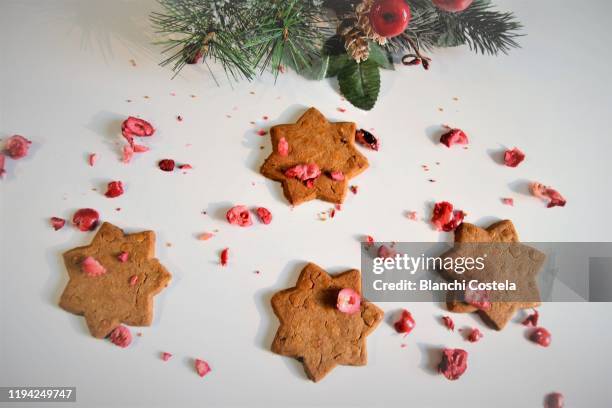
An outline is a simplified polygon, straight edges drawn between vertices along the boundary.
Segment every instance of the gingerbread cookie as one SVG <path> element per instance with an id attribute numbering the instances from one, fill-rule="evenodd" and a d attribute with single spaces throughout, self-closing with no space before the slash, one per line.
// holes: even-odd
<path id="1" fill-rule="evenodd" d="M 356 366 L 365 365 L 367 360 L 366 337 L 373 331 L 383 318 L 384 312 L 373 304 L 362 299 L 359 311 L 352 314 L 340 312 L 336 307 L 339 290 L 349 288 L 361 295 L 361 279 L 359 270 L 350 270 L 332 277 L 324 270 L 310 262 L 302 271 L 295 287 L 280 291 L 274 295 L 271 302 L 274 312 L 281 322 L 272 345 L 272 351 L 282 355 L 296 358 L 303 363 L 307 376 L 315 382 L 319 381 L 337 365 L 351 365 Z"/>
<path id="2" fill-rule="evenodd" d="M 316 108 L 309 108 L 295 124 L 285 124 L 272 127 L 270 131 L 273 151 L 261 167 L 261 173 L 268 178 L 282 183 L 284 194 L 291 204 L 296 205 L 315 198 L 334 203 L 342 203 L 347 192 L 349 180 L 365 170 L 368 166 L 368 160 L 355 148 L 355 138 L 356 124 L 351 122 L 330 123 Z"/>
<path id="3" fill-rule="evenodd" d="M 72 313 L 84 316 L 91 334 L 99 338 L 105 337 L 122 323 L 133 326 L 150 326 L 153 315 L 153 296 L 160 292 L 171 281 L 171 275 L 155 257 L 155 232 L 147 231 L 125 235 L 121 229 L 109 223 L 104 223 L 96 234 L 91 244 L 87 246 L 75 248 L 64 253 L 63 257 L 70 279 L 60 299 L 60 307 Z"/>
<path id="4" fill-rule="evenodd" d="M 486 251 L 489 257 L 484 270 L 470 270 L 460 274 L 450 270 L 441 271 L 444 278 L 450 281 L 459 279 L 468 281 L 473 279 L 483 282 L 502 281 L 506 279 L 513 282 L 517 282 L 518 287 L 516 291 L 493 292 L 492 301 L 485 305 L 474 306 L 455 299 L 451 293 L 447 303 L 449 310 L 455 312 L 472 312 L 477 311 L 486 323 L 497 330 L 501 330 L 519 309 L 531 308 L 539 305 L 539 292 L 536 281 L 536 276 L 544 262 L 545 255 L 533 248 L 518 243 L 518 236 L 511 221 L 507 220 L 496 223 L 485 229 L 466 223 L 462 224 L 456 231 L 455 240 L 457 244 L 454 249 L 448 252 L 444 257 L 454 257 L 475 258 L 481 255 L 480 252 Z M 491 243 L 485 251 L 484 245 L 460 245 L 463 243 Z"/>
<path id="5" fill-rule="evenodd" d="M 455 231 L 455 242 L 468 242 L 472 243 L 483 242 L 519 242 L 519 238 L 513 224 L 510 220 L 502 220 L 491 225 L 485 229 L 481 228 L 469 223 L 462 223 Z M 478 311 L 478 308 L 462 301 L 456 299 L 455 292 L 448 291 L 447 296 L 447 307 L 449 311 L 460 313 L 469 313 Z"/>

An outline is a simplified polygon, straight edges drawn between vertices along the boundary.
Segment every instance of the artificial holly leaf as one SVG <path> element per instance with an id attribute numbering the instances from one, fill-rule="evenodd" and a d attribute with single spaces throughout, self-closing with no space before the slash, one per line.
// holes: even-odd
<path id="1" fill-rule="evenodd" d="M 343 68 L 351 63 L 355 63 L 346 53 L 345 54 L 337 55 L 330 56 L 326 74 L 326 77 L 336 77 Z"/>
<path id="2" fill-rule="evenodd" d="M 388 52 L 383 48 L 377 44 L 373 42 L 370 43 L 369 59 L 370 59 L 377 63 L 378 66 L 384 69 L 393 70 L 395 69 L 393 62 Z"/>
<path id="3" fill-rule="evenodd" d="M 358 63 L 352 60 L 349 64 L 343 67 L 338 74 L 338 79 L 341 92 L 347 99 L 350 103 L 359 108 L 365 110 L 371 110 L 374 106 L 377 100 L 380 88 L 380 77 L 379 66 L 372 60 L 368 60 Z"/>

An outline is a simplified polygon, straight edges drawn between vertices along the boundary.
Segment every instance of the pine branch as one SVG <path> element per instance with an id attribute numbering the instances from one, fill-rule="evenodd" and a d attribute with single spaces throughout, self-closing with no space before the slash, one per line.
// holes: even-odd
<path id="1" fill-rule="evenodd" d="M 519 32 L 522 28 L 521 24 L 515 20 L 513 13 L 494 10 L 494 6 L 487 0 L 475 0 L 473 4 L 464 11 L 459 13 L 448 13 L 440 12 L 441 25 L 454 35 L 459 42 L 468 44 L 471 49 L 478 53 L 494 55 L 501 53 L 507 54 L 511 48 L 520 47 L 515 38 L 522 36 Z"/>
<path id="2" fill-rule="evenodd" d="M 271 2 L 265 0 L 257 10 L 254 17 L 258 23 L 245 41 L 245 48 L 254 54 L 253 65 L 259 67 L 262 72 L 268 67 L 277 76 L 284 64 L 292 66 L 295 70 L 300 71 L 310 67 L 313 56 L 318 55 L 325 33 L 322 17 L 323 12 L 319 2 L 298 0 Z"/>
<path id="3" fill-rule="evenodd" d="M 177 74 L 186 64 L 195 62 L 200 55 L 205 62 L 209 59 L 219 62 L 228 76 L 238 79 L 242 76 L 250 80 L 254 74 L 250 61 L 250 55 L 241 46 L 243 33 L 249 29 L 247 15 L 248 9 L 245 1 L 237 0 L 228 1 L 220 0 L 158 0 L 165 9 L 165 13 L 152 13 L 151 20 L 157 33 L 163 34 L 170 37 L 158 43 L 167 46 L 161 53 L 171 53 L 161 64 L 163 66 L 171 64 L 173 69 Z"/>

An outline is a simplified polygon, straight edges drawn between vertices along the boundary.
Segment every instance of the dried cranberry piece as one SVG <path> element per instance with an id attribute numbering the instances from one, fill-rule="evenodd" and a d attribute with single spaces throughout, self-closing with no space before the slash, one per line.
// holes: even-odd
<path id="1" fill-rule="evenodd" d="M 211 369 L 209 365 L 206 361 L 200 359 L 196 359 L 195 362 L 195 367 L 196 371 L 200 377 L 204 377 L 206 375 L 210 372 L 211 372 Z"/>
<path id="2" fill-rule="evenodd" d="M 444 375 L 448 380 L 457 380 L 466 371 L 468 354 L 465 350 L 459 349 L 444 349 L 442 359 L 438 367 L 438 371 Z"/>
<path id="3" fill-rule="evenodd" d="M 99 214 L 96 210 L 89 208 L 85 208 L 83 209 L 79 209 L 74 215 L 72 221 L 73 223 L 79 230 L 84 232 L 89 231 L 93 231 L 97 227 L 99 220 Z"/>
<path id="4" fill-rule="evenodd" d="M 546 329 L 542 327 L 537 327 L 531 334 L 529 338 L 532 341 L 543 347 L 548 347 L 551 343 L 551 336 L 550 332 Z"/>
<path id="5" fill-rule="evenodd" d="M 272 220 L 272 216 L 271 212 L 267 209 L 263 207 L 260 207 L 256 209 L 256 213 L 260 221 L 265 224 L 270 224 Z"/>
<path id="6" fill-rule="evenodd" d="M 114 198 L 119 196 L 123 194 L 124 192 L 123 185 L 121 181 L 113 181 L 108 183 L 107 188 L 107 192 L 106 190 L 105 196 L 109 198 Z"/>
<path id="7" fill-rule="evenodd" d="M 483 336 L 482 332 L 477 328 L 472 328 L 468 336 L 468 341 L 473 342 L 478 342 Z"/>
<path id="8" fill-rule="evenodd" d="M 159 161 L 158 165 L 161 170 L 167 172 L 171 172 L 174 170 L 175 166 L 175 161 L 171 159 L 164 159 L 160 161 Z"/>
<path id="9" fill-rule="evenodd" d="M 444 316 L 443 315 L 442 320 L 444 324 L 450 331 L 454 331 L 455 326 L 454 323 L 454 322 L 450 316 Z"/>
<path id="10" fill-rule="evenodd" d="M 24 157 L 28 154 L 29 149 L 32 142 L 24 137 L 20 135 L 14 135 L 7 139 L 5 146 L 5 150 L 7 155 L 13 159 L 20 159 Z"/>
<path id="11" fill-rule="evenodd" d="M 110 333 L 109 338 L 112 343 L 122 348 L 125 348 L 129 346 L 132 340 L 132 335 L 127 327 L 121 325 L 117 327 Z"/>
<path id="12" fill-rule="evenodd" d="M 229 248 L 224 248 L 221 253 L 220 256 L 220 262 L 222 266 L 226 266 L 228 262 L 229 254 Z"/>
<path id="13" fill-rule="evenodd" d="M 478 290 L 466 289 L 464 297 L 465 302 L 481 310 L 488 310 L 491 308 L 491 304 L 490 297 L 487 291 L 483 290 Z"/>
<path id="14" fill-rule="evenodd" d="M 547 408 L 563 408 L 564 406 L 564 395 L 558 392 L 554 392 L 549 394 L 548 394 L 545 399 L 544 407 Z"/>
<path id="15" fill-rule="evenodd" d="M 462 223 L 465 216 L 464 212 L 460 210 L 453 210 L 453 206 L 450 202 L 443 201 L 435 204 L 432 215 L 431 221 L 432 223 L 438 231 L 442 231 L 449 232 L 454 230 Z"/>
<path id="16" fill-rule="evenodd" d="M 375 151 L 379 151 L 380 144 L 377 138 L 373 134 L 368 131 L 364 129 L 358 129 L 355 134 L 355 139 L 358 143 Z"/>
<path id="17" fill-rule="evenodd" d="M 460 129 L 456 128 L 452 128 L 447 132 L 442 135 L 439 142 L 450 148 L 453 144 L 461 144 L 463 145 L 468 144 L 468 138 L 464 131 Z"/>
<path id="18" fill-rule="evenodd" d="M 399 320 L 394 323 L 395 330 L 399 333 L 403 333 L 407 334 L 411 332 L 414 328 L 416 323 L 414 319 L 409 311 L 405 309 L 403 309 L 401 314 Z"/>
<path id="19" fill-rule="evenodd" d="M 102 275 L 106 273 L 106 270 L 102 264 L 97 260 L 91 256 L 87 256 L 81 263 L 81 271 L 85 274 L 90 277 L 97 277 Z"/>
<path id="20" fill-rule="evenodd" d="M 539 314 L 537 310 L 533 309 L 533 313 L 529 315 L 523 320 L 522 324 L 526 326 L 528 326 L 537 327 L 539 318 Z"/>
<path id="21" fill-rule="evenodd" d="M 337 308 L 340 312 L 350 314 L 356 313 L 360 311 L 361 297 L 356 291 L 350 288 L 345 288 L 340 290 L 337 297 Z"/>
<path id="22" fill-rule="evenodd" d="M 230 224 L 239 226 L 244 227 L 251 226 L 252 224 L 251 217 L 249 211 L 247 207 L 243 205 L 238 205 L 229 209 L 226 214 L 226 219 Z"/>
<path id="23" fill-rule="evenodd" d="M 505 151 L 504 156 L 504 164 L 509 167 L 517 167 L 525 158 L 525 154 L 519 149 L 515 147 L 515 148 Z"/>
<path id="24" fill-rule="evenodd" d="M 66 221 L 64 219 L 57 217 L 53 217 L 50 219 L 51 223 L 51 224 L 55 231 L 56 231 L 64 227 Z"/>

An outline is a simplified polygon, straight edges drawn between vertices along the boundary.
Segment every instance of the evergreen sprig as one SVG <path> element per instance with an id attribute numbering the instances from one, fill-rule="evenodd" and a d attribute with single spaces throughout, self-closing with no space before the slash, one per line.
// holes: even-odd
<path id="1" fill-rule="evenodd" d="M 201 60 L 206 64 L 211 60 L 220 63 L 229 78 L 251 80 L 259 71 L 271 70 L 276 77 L 285 65 L 310 78 L 338 77 L 341 92 L 354 105 L 366 110 L 374 106 L 380 90 L 380 69 L 393 69 L 392 57 L 405 53 L 401 61 L 408 65 L 422 64 L 427 69 L 431 60 L 420 51 L 438 47 L 451 47 L 465 44 L 476 53 L 495 55 L 508 52 L 519 45 L 517 41 L 522 27 L 511 12 L 496 11 L 490 0 L 476 0 L 464 11 L 452 13 L 439 10 L 431 0 L 405 0 L 411 8 L 412 18 L 406 30 L 399 36 L 389 39 L 383 48 L 369 40 L 369 58 L 359 63 L 345 50 L 345 38 L 337 26 L 355 20 L 355 11 L 361 0 L 158 0 L 163 8 L 162 12 L 152 13 L 151 19 L 157 32 L 165 36 L 161 43 L 165 45 L 163 65 L 171 65 L 176 74 L 187 64 Z"/>
<path id="2" fill-rule="evenodd" d="M 254 12 L 254 19 L 258 22 L 249 33 L 249 37 L 243 47 L 254 54 L 253 65 L 259 67 L 263 71 L 269 67 L 276 77 L 284 65 L 288 65 L 299 71 L 310 67 L 313 57 L 319 55 L 324 35 L 321 25 L 322 21 L 321 8 L 311 1 L 294 0 L 271 2 L 263 2 L 264 6 Z"/>

